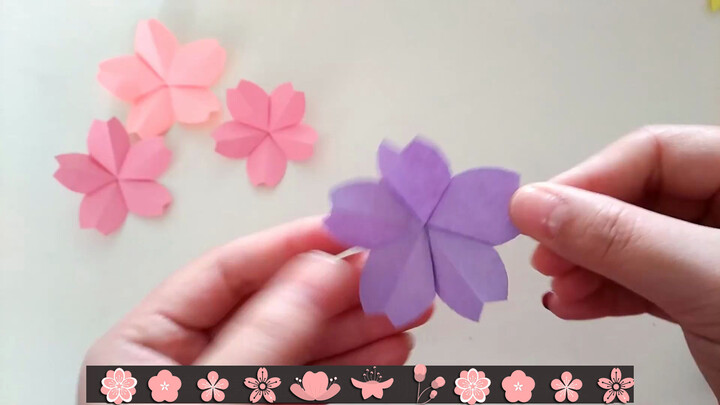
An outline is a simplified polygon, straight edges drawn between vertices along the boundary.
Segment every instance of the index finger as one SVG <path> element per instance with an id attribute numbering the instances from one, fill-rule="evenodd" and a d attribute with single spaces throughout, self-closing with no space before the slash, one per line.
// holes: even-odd
<path id="1" fill-rule="evenodd" d="M 313 250 L 318 250 L 333 254 L 341 253 L 346 247 L 333 240 L 323 226 L 322 217 L 311 217 L 298 220 L 293 222 L 243 237 L 213 250 L 170 277 L 151 293 L 136 311 L 156 313 L 168 318 L 185 328 L 198 329 L 207 329 L 217 324 L 241 302 L 267 282 L 279 268 L 296 255 Z"/>

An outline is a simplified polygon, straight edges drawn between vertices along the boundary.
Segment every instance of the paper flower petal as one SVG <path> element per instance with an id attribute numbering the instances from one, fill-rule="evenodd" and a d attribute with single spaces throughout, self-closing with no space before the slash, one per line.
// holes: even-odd
<path id="1" fill-rule="evenodd" d="M 128 211 L 123 199 L 121 191 L 117 183 L 113 182 L 94 192 L 85 196 L 82 201 L 80 208 L 80 224 L 81 228 L 94 228 L 106 235 L 114 231 L 122 225 L 126 218 Z"/>
<path id="2" fill-rule="evenodd" d="M 234 120 L 247 125 L 263 130 L 267 130 L 269 122 L 269 98 L 265 91 L 254 83 L 248 81 L 242 80 L 235 89 L 231 89 L 227 90 L 226 97 L 227 106 Z"/>
<path id="3" fill-rule="evenodd" d="M 172 196 L 166 188 L 159 184 L 153 181 L 131 180 L 122 180 L 120 186 L 123 197 L 127 205 L 127 209 L 133 213 L 142 216 L 153 217 L 162 215 L 166 207 L 172 202 Z"/>
<path id="4" fill-rule="evenodd" d="M 519 188 L 519 176 L 515 173 L 507 170 L 491 168 L 481 168 L 466 171 L 453 177 L 431 217 L 428 222 L 430 226 L 442 229 L 476 239 L 494 246 L 508 241 L 517 236 L 519 232 L 511 221 L 509 214 L 509 206 L 512 195 Z"/>
<path id="5" fill-rule="evenodd" d="M 384 183 L 368 182 L 351 183 L 339 186 L 331 192 L 332 213 L 325 221 L 325 225 L 336 239 L 350 246 L 360 246 L 368 248 L 378 247 L 408 235 L 412 231 L 419 231 L 423 226 Z"/>
<path id="6" fill-rule="evenodd" d="M 222 155 L 231 158 L 243 158 L 248 157 L 253 150 L 268 136 L 266 132 L 235 121 L 230 121 L 221 125 L 213 132 L 212 136 L 216 142 L 216 146 L 215 150 Z"/>
<path id="7" fill-rule="evenodd" d="M 179 46 L 178 42 L 174 35 L 161 23 L 156 20 L 152 19 L 139 22 L 136 30 L 135 43 L 135 52 L 161 77 L 166 78 Z"/>
<path id="8" fill-rule="evenodd" d="M 121 123 L 115 117 L 106 122 L 98 120 L 94 120 L 89 131 L 87 142 L 89 154 L 93 158 L 112 174 L 117 175 L 124 161 L 130 147 L 128 135 Z"/>
<path id="9" fill-rule="evenodd" d="M 170 163 L 172 155 L 171 151 L 166 147 L 162 138 L 150 138 L 152 139 L 142 140 L 132 145 L 128 153 L 119 175 L 120 178 L 130 180 L 152 180 L 157 179 L 160 175 L 166 171 Z"/>
<path id="10" fill-rule="evenodd" d="M 163 86 L 163 81 L 151 68 L 136 55 L 131 55 L 113 58 L 102 62 L 99 67 L 99 72 L 97 78 L 101 85 L 117 97 L 128 102 L 132 102 L 144 95 Z"/>
<path id="11" fill-rule="evenodd" d="M 189 87 L 171 87 L 169 91 L 174 113 L 176 120 L 182 123 L 196 124 L 207 121 L 211 114 L 221 109 L 220 103 L 216 96 L 209 90 L 205 88 Z"/>
<path id="12" fill-rule="evenodd" d="M 90 193 L 113 181 L 115 177 L 97 163 L 89 156 L 84 154 L 64 154 L 55 157 L 60 166 L 54 176 L 58 181 L 70 190 L 86 194 Z"/>
<path id="13" fill-rule="evenodd" d="M 180 46 L 177 51 L 171 65 L 167 79 L 168 84 L 174 86 L 190 86 L 209 87 L 217 81 L 221 74 L 224 68 L 226 57 L 226 52 L 215 39 L 202 39 Z"/>
<path id="14" fill-rule="evenodd" d="M 136 134 L 141 138 L 148 138 L 163 134 L 171 127 L 174 121 L 173 106 L 168 88 L 163 88 L 149 94 L 140 99 L 137 103 L 132 105 L 127 121 L 128 131 Z"/>
<path id="15" fill-rule="evenodd" d="M 364 268 L 360 284 L 360 297 L 364 311 L 369 314 L 386 314 L 394 326 L 404 325 L 416 319 L 430 307 L 435 296 L 435 289 L 431 257 L 427 238 L 425 232 L 419 232 L 405 238 L 372 250 Z"/>
<path id="16" fill-rule="evenodd" d="M 432 213 L 451 179 L 451 175 L 445 159 L 436 147 L 421 139 L 417 138 L 398 154 L 386 141 L 381 145 L 378 154 L 378 162 L 383 177 L 408 205 L 421 221 L 425 222 Z"/>
<path id="17" fill-rule="evenodd" d="M 281 150 L 271 138 L 267 137 L 256 147 L 250 155 L 247 162 L 247 171 L 252 184 L 256 186 L 263 184 L 272 187 L 278 184 L 282 179 L 285 173 L 287 165 L 287 160 Z"/>
<path id="18" fill-rule="evenodd" d="M 308 125 L 300 124 L 295 126 L 290 127 L 273 132 L 273 138 L 289 160 L 293 160 L 300 161 L 309 159 L 312 155 L 314 150 L 314 144 L 317 140 L 318 136 L 314 129 Z"/>
<path id="19" fill-rule="evenodd" d="M 304 93 L 295 91 L 291 83 L 286 83 L 279 86 L 271 93 L 270 100 L 270 129 L 274 131 L 299 124 L 303 117 L 305 112 L 305 98 Z"/>

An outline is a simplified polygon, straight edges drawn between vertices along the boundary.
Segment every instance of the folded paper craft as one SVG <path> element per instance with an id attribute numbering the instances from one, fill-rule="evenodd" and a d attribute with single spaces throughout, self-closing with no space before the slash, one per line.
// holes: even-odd
<path id="1" fill-rule="evenodd" d="M 227 90 L 227 104 L 233 119 L 223 124 L 214 131 L 212 135 L 216 142 L 216 151 L 226 157 L 238 159 L 247 158 L 247 170 L 251 183 L 256 186 L 263 184 L 272 187 L 278 184 L 284 176 L 288 160 L 299 161 L 309 159 L 313 153 L 313 146 L 318 136 L 312 127 L 301 123 L 305 110 L 305 100 L 304 93 L 295 91 L 291 83 L 286 83 L 279 86 L 269 95 L 261 88 L 252 82 L 242 80 L 235 89 Z"/>
<path id="2" fill-rule="evenodd" d="M 332 210 L 325 223 L 331 234 L 345 244 L 368 248 L 370 252 L 360 281 L 360 297 L 364 311 L 369 314 L 386 314 L 395 326 L 404 325 L 416 319 L 430 307 L 436 294 L 455 311 L 466 318 L 478 320 L 485 302 L 506 300 L 508 290 L 508 280 L 503 262 L 493 247 L 517 237 L 518 231 L 511 222 L 508 211 L 511 196 L 519 186 L 519 174 L 499 168 L 477 168 L 452 176 L 446 161 L 438 149 L 427 140 L 416 138 L 403 151 L 398 151 L 385 142 L 378 149 L 378 164 L 382 177 L 380 181 L 356 181 L 339 186 L 331 192 Z"/>
<path id="3" fill-rule="evenodd" d="M 87 140 L 89 155 L 75 153 L 59 155 L 56 158 L 60 166 L 53 176 L 63 185 L 73 191 L 85 194 L 80 207 L 80 224 L 82 228 L 95 228 L 103 234 L 109 234 L 121 226 L 126 218 L 128 211 L 138 215 L 152 217 L 161 215 L 173 199 L 167 189 L 155 181 L 167 168 L 171 159 L 171 153 L 165 146 L 162 138 L 142 140 L 131 145 L 128 135 L 119 120 L 114 118 L 106 122 L 97 120 L 92 123 Z"/>
<path id="4" fill-rule="evenodd" d="M 220 110 L 221 106 L 217 98 L 208 88 L 219 78 L 223 70 L 226 56 L 225 51 L 215 39 L 204 39 L 181 45 L 170 31 L 156 19 L 139 22 L 135 37 L 135 54 L 113 58 L 102 62 L 99 68 L 98 81 L 115 96 L 132 104 L 127 120 L 128 131 L 144 138 L 164 134 L 176 122 L 195 124 L 207 121 L 212 113 Z"/>

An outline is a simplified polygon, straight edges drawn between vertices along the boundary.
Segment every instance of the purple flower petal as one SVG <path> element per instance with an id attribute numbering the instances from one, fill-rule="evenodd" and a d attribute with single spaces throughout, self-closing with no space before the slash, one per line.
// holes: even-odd
<path id="1" fill-rule="evenodd" d="M 435 287 L 432 264 L 427 236 L 424 230 L 420 230 L 411 235 L 381 247 L 377 247 L 371 251 L 362 274 L 360 285 L 360 297 L 364 311 L 369 314 L 386 314 L 395 327 L 407 324 L 416 319 L 430 307 L 435 296 Z"/>
<path id="2" fill-rule="evenodd" d="M 508 280 L 504 265 L 498 253 L 490 246 L 460 235 L 432 228 L 429 232 L 435 275 L 437 293 L 451 308 L 464 317 L 475 320 L 479 319 L 484 302 L 503 300 L 507 298 L 508 286 Z"/>
<path id="3" fill-rule="evenodd" d="M 446 161 L 438 149 L 429 142 L 416 137 L 412 142 L 399 153 L 395 151 L 385 141 L 380 147 L 378 153 L 378 164 L 383 178 L 417 216 L 421 222 L 425 223 L 434 210 L 450 181 L 451 175 Z"/>
<path id="4" fill-rule="evenodd" d="M 408 209 L 390 189 L 383 183 L 366 181 L 350 183 L 334 189 L 331 193 L 332 208 L 330 215 L 325 221 L 325 225 L 333 236 L 341 242 L 349 245 L 373 248 L 384 245 L 399 238 L 406 237 L 413 230 L 423 227 Z"/>
<path id="5" fill-rule="evenodd" d="M 480 168 L 466 171 L 453 177 L 443 196 L 428 223 L 432 227 L 442 229 L 478 240 L 494 246 L 510 240 L 517 236 L 519 232 L 512 223 L 509 216 L 509 204 L 512 196 L 519 186 L 519 177 L 516 173 L 502 169 L 492 168 Z"/>

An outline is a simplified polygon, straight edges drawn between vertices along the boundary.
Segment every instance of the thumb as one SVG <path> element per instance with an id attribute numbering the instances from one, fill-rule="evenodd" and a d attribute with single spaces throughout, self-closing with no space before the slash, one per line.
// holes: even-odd
<path id="1" fill-rule="evenodd" d="M 511 202 L 510 212 L 512 220 L 522 233 L 532 237 L 560 256 L 575 264 L 605 277 L 637 293 L 669 312 L 702 299 L 703 293 L 716 294 L 720 285 L 720 231 L 661 215 L 607 196 L 571 187 L 549 183 L 538 183 L 522 187 L 516 192 Z"/>

